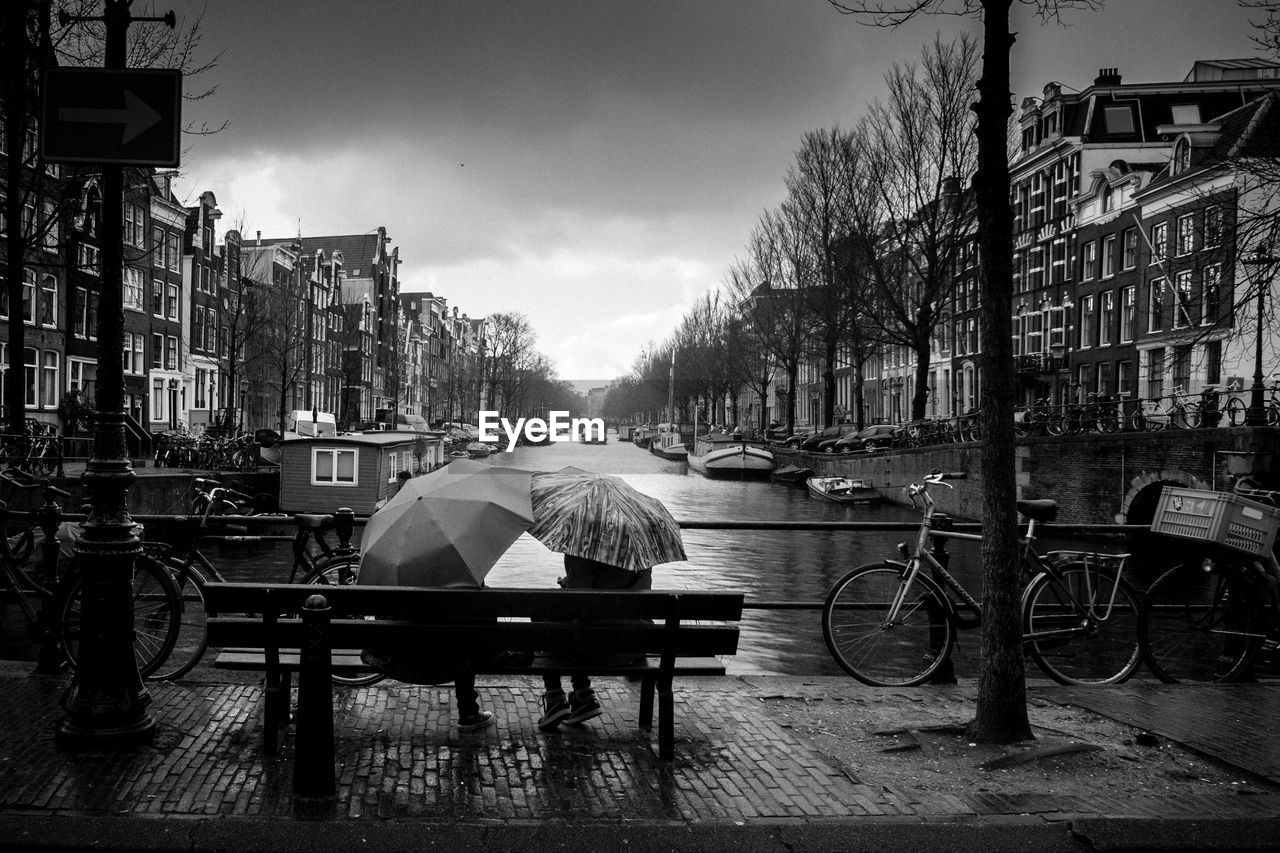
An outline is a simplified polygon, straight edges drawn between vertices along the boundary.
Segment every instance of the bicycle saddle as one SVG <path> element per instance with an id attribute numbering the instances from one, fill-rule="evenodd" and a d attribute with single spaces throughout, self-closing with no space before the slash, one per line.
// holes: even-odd
<path id="1" fill-rule="evenodd" d="M 1056 519 L 1059 507 L 1056 501 L 1049 499 L 1042 499 L 1038 500 L 1020 500 L 1015 503 L 1018 511 L 1030 519 L 1041 522 L 1050 522 Z"/>

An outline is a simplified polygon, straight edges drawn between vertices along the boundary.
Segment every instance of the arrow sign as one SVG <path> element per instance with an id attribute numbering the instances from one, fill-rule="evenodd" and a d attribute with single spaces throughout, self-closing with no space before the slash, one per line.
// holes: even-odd
<path id="1" fill-rule="evenodd" d="M 126 145 L 146 130 L 158 123 L 162 118 L 161 114 L 142 101 L 130 89 L 125 89 L 123 93 L 125 104 L 124 109 L 63 107 L 58 110 L 58 117 L 61 122 L 100 124 L 124 124 L 121 145 Z"/>
<path id="2" fill-rule="evenodd" d="M 42 89 L 41 150 L 45 160 L 53 162 L 88 163 L 174 167 L 178 166 L 181 93 L 181 72 L 171 69 L 141 69 L 54 68 L 45 70 Z"/>

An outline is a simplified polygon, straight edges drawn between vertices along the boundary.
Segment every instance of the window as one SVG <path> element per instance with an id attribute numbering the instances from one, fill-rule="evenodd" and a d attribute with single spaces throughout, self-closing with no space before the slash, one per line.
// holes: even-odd
<path id="1" fill-rule="evenodd" d="M 1057 239 L 1052 242 L 1050 248 L 1050 281 L 1055 284 L 1061 283 L 1066 280 L 1067 260 L 1066 239 Z"/>
<path id="2" fill-rule="evenodd" d="M 56 278 L 51 275 L 46 275 L 41 278 L 40 287 L 40 308 L 39 312 L 41 325 L 56 328 L 58 324 L 58 284 Z"/>
<path id="3" fill-rule="evenodd" d="M 158 226 L 153 226 L 152 233 L 152 265 L 161 268 L 165 267 L 165 232 Z"/>
<path id="4" fill-rule="evenodd" d="M 151 367 L 157 369 L 162 368 L 163 364 L 162 360 L 163 356 L 164 342 L 164 336 L 160 334 L 152 334 L 151 339 L 152 347 L 151 362 L 150 360 Z"/>
<path id="5" fill-rule="evenodd" d="M 77 296 L 75 309 L 74 334 L 75 338 L 97 340 L 99 293 L 88 291 L 84 288 L 77 288 L 76 292 Z"/>
<path id="6" fill-rule="evenodd" d="M 100 276 L 100 250 L 96 247 L 86 243 L 79 243 L 77 247 L 77 266 L 79 270 L 94 276 Z"/>
<path id="7" fill-rule="evenodd" d="M 165 312 L 169 320 L 178 320 L 179 304 L 179 288 L 177 284 L 170 283 L 166 287 Z"/>
<path id="8" fill-rule="evenodd" d="M 1151 244 L 1152 256 L 1151 263 L 1156 264 L 1162 263 L 1167 256 L 1168 246 L 1168 224 L 1162 222 L 1153 225 L 1151 231 Z"/>
<path id="9" fill-rule="evenodd" d="M 1137 266 L 1138 238 L 1137 228 L 1128 228 L 1123 233 L 1123 246 L 1122 269 L 1129 270 Z"/>
<path id="10" fill-rule="evenodd" d="M 24 271 L 23 292 L 23 319 L 25 323 L 34 324 L 35 320 L 35 311 L 36 291 L 35 272 L 29 269 Z"/>
<path id="11" fill-rule="evenodd" d="M 354 486 L 358 485 L 358 449 L 324 449 L 314 448 L 312 452 L 312 485 L 325 485 Z"/>
<path id="12" fill-rule="evenodd" d="M 128 244 L 136 247 L 143 248 L 145 235 L 145 220 L 143 207 L 125 201 L 123 213 L 123 239 Z"/>
<path id="13" fill-rule="evenodd" d="M 144 372 L 144 355 L 145 337 L 140 334 L 133 334 L 126 332 L 124 336 L 123 371 L 128 374 L 139 375 Z"/>
<path id="14" fill-rule="evenodd" d="M 980 341 L 980 335 L 978 321 L 975 317 L 968 320 L 968 351 L 972 354 L 976 354 L 981 352 Z"/>
<path id="15" fill-rule="evenodd" d="M 1205 355 L 1204 359 L 1206 372 L 1205 382 L 1210 385 L 1216 385 L 1221 383 L 1221 341 L 1210 341 L 1205 344 Z"/>
<path id="16" fill-rule="evenodd" d="M 1218 320 L 1221 307 L 1221 264 L 1214 264 L 1204 268 L 1202 275 L 1202 292 L 1201 296 L 1202 324 L 1209 325 Z"/>
<path id="17" fill-rule="evenodd" d="M 1079 348 L 1084 349 L 1094 345 L 1095 337 L 1095 318 L 1096 298 L 1093 294 L 1082 297 L 1080 304 L 1079 333 Z"/>
<path id="18" fill-rule="evenodd" d="M 164 317 L 164 291 L 165 285 L 163 281 L 158 279 L 153 279 L 151 289 L 151 313 L 157 317 Z"/>
<path id="19" fill-rule="evenodd" d="M 1105 362 L 1096 364 L 1096 393 L 1101 397 L 1109 396 L 1111 392 L 1111 377 L 1112 365 L 1108 362 Z"/>
<path id="20" fill-rule="evenodd" d="M 44 248 L 49 251 L 56 252 L 59 246 L 60 231 L 54 203 L 46 200 L 43 204 L 43 224 L 44 232 L 42 242 Z"/>
<path id="21" fill-rule="evenodd" d="M 126 267 L 123 271 L 123 304 L 124 308 L 141 312 L 144 308 L 144 288 L 142 271 Z"/>
<path id="22" fill-rule="evenodd" d="M 1088 241 L 1082 248 L 1081 279 L 1084 281 L 1089 281 L 1095 278 L 1097 263 L 1097 244 L 1093 241 Z"/>
<path id="23" fill-rule="evenodd" d="M 389 482 L 395 482 L 400 468 L 400 453 L 388 453 L 389 464 Z M 932 395 L 936 400 L 936 395 Z"/>
<path id="24" fill-rule="evenodd" d="M 1218 246 L 1221 242 L 1222 234 L 1222 208 L 1215 205 L 1206 208 L 1204 212 L 1204 244 L 1206 248 Z"/>
<path id="25" fill-rule="evenodd" d="M 165 383 L 164 379 L 157 379 L 153 381 L 151 399 L 151 419 L 154 421 L 162 421 L 166 420 L 167 398 Z"/>
<path id="26" fill-rule="evenodd" d="M 1148 332 L 1155 332 L 1163 329 L 1163 294 L 1166 284 L 1165 279 L 1155 279 L 1150 282 L 1149 288 L 1148 319 Z"/>
<path id="27" fill-rule="evenodd" d="M 1134 341 L 1135 327 L 1136 323 L 1135 318 L 1136 309 L 1135 286 L 1129 286 L 1121 289 L 1120 306 L 1120 341 L 1125 343 Z"/>
<path id="28" fill-rule="evenodd" d="M 1189 125 L 1200 124 L 1200 108 L 1199 104 L 1188 104 L 1176 105 L 1171 106 L 1172 123 L 1179 125 Z"/>
<path id="29" fill-rule="evenodd" d="M 180 267 L 181 256 L 179 240 L 179 234 L 171 232 L 167 235 L 166 262 L 167 268 L 172 271 L 179 271 Z"/>
<path id="30" fill-rule="evenodd" d="M 1135 130 L 1132 108 L 1127 105 L 1110 105 L 1104 107 L 1104 123 L 1106 134 L 1132 134 Z"/>
<path id="31" fill-rule="evenodd" d="M 1101 277 L 1105 279 L 1114 275 L 1114 271 L 1116 236 L 1113 234 L 1103 237 L 1101 255 L 1102 253 L 1102 266 Z"/>
<path id="32" fill-rule="evenodd" d="M 204 369 L 198 368 L 195 371 L 194 404 L 193 408 L 202 409 L 206 408 L 206 392 L 208 388 L 210 372 Z"/>
<path id="33" fill-rule="evenodd" d="M 1177 256 L 1181 256 L 1191 253 L 1194 249 L 1194 214 L 1187 214 L 1177 218 L 1176 243 L 1175 247 Z"/>
<path id="34" fill-rule="evenodd" d="M 1154 400 L 1163 397 L 1164 377 L 1164 358 L 1165 352 L 1163 348 L 1156 348 L 1147 352 L 1147 386 L 1146 397 Z"/>
<path id="35" fill-rule="evenodd" d="M 1184 328 L 1193 324 L 1192 285 L 1192 274 L 1190 270 L 1178 271 L 1175 277 L 1175 300 L 1173 324 L 1174 328 Z"/>
<path id="36" fill-rule="evenodd" d="M 1077 370 L 1077 391 L 1076 402 L 1083 402 L 1093 390 L 1094 379 L 1096 372 L 1096 366 L 1091 364 L 1081 364 Z"/>
<path id="37" fill-rule="evenodd" d="M 1029 289 L 1034 290 L 1038 289 L 1044 285 L 1044 249 L 1037 247 L 1030 250 L 1028 254 L 1028 267 L 1027 284 Z"/>
<path id="38" fill-rule="evenodd" d="M 174 336 L 167 336 L 165 339 L 165 350 L 164 367 L 168 370 L 174 370 L 178 369 L 178 339 Z"/>
<path id="39" fill-rule="evenodd" d="M 0 191 L 0 235 L 7 234 L 8 225 L 7 216 L 7 193 Z M 3 136 L 3 125 L 0 121 L 0 136 Z M 0 150 L 3 146 L 0 143 Z M 4 152 L 1 149 L 0 154 Z"/>
<path id="40" fill-rule="evenodd" d="M 1099 295 L 1100 310 L 1098 332 L 1098 343 L 1099 347 L 1108 346 L 1112 343 L 1115 320 L 1115 291 L 1107 291 Z"/>
<path id="41" fill-rule="evenodd" d="M 1063 346 L 1066 342 L 1065 334 L 1066 318 L 1066 308 L 1060 307 L 1054 307 L 1049 310 L 1050 334 L 1050 346 Z"/>
<path id="42" fill-rule="evenodd" d="M 37 351 L 33 348 L 24 348 L 24 354 L 25 406 L 31 408 L 36 407 L 38 403 L 37 398 Z"/>
<path id="43" fill-rule="evenodd" d="M 1181 388 L 1185 391 L 1190 391 L 1191 365 L 1192 347 L 1188 345 L 1174 348 L 1171 369 L 1172 377 L 1172 383 L 1175 388 Z"/>
<path id="44" fill-rule="evenodd" d="M 1190 141 L 1184 137 L 1179 139 L 1175 143 L 1173 153 L 1171 159 L 1171 166 L 1170 173 L 1174 175 L 1180 174 L 1190 169 L 1191 159 Z"/>
<path id="45" fill-rule="evenodd" d="M 41 398 L 44 408 L 55 408 L 58 404 L 60 395 L 59 370 L 59 353 L 53 350 L 45 350 L 42 355 Z"/>
<path id="46" fill-rule="evenodd" d="M 1044 352 L 1043 337 L 1044 314 L 1038 310 L 1025 316 L 1026 346 L 1025 350 L 1026 354 L 1038 354 Z"/>
<path id="47" fill-rule="evenodd" d="M 1116 367 L 1116 390 L 1118 395 L 1123 396 L 1130 396 L 1133 392 L 1133 362 L 1125 360 L 1117 362 Z"/>
<path id="48" fill-rule="evenodd" d="M 83 401 L 93 404 L 96 380 L 96 362 L 68 358 L 67 367 L 68 383 L 67 387 L 68 391 L 79 392 Z"/>

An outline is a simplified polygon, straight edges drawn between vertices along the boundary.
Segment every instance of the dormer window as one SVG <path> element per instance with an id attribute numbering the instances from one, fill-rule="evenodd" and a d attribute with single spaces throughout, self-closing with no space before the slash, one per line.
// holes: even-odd
<path id="1" fill-rule="evenodd" d="M 1131 134 L 1135 132 L 1135 126 L 1132 107 L 1128 105 L 1107 105 L 1103 109 L 1105 131 L 1109 134 Z"/>
<path id="2" fill-rule="evenodd" d="M 1178 139 L 1175 143 L 1172 157 L 1171 174 L 1176 175 L 1183 173 L 1190 167 L 1191 151 L 1190 140 L 1184 136 Z"/>
<path id="3" fill-rule="evenodd" d="M 1172 105 L 1171 110 L 1172 120 L 1175 125 L 1197 125 L 1201 123 L 1200 104 L 1185 104 L 1183 105 Z"/>

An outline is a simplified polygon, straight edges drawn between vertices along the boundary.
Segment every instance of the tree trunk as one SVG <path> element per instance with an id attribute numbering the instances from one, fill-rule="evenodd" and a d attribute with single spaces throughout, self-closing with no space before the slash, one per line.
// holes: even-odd
<path id="1" fill-rule="evenodd" d="M 969 728 L 970 737 L 984 743 L 1005 743 L 1028 739 L 1032 736 L 1027 712 L 1020 607 L 1021 578 L 1019 570 L 1013 418 L 1014 379 L 1011 336 L 1012 272 L 1012 214 L 1009 203 L 1009 176 L 1006 147 L 1007 120 L 1011 112 L 1009 53 L 1014 39 L 1009 30 L 1010 0 L 983 0 L 984 52 L 979 101 L 976 105 L 979 167 L 974 181 L 982 264 L 981 286 L 985 320 L 982 330 L 984 366 L 981 413 L 984 448 L 981 464 L 983 527 L 982 555 L 984 578 L 979 685 L 976 715 Z"/>
<path id="2" fill-rule="evenodd" d="M 824 343 L 825 364 L 823 373 L 824 393 L 823 403 L 826 426 L 832 426 L 835 422 L 835 409 L 836 393 L 834 364 L 837 351 L 837 343 L 833 338 Z"/>
<path id="3" fill-rule="evenodd" d="M 915 350 L 916 359 L 915 384 L 912 400 L 911 420 L 920 420 L 926 417 L 928 393 L 929 393 L 928 381 L 930 365 L 930 352 L 929 341 L 927 337 L 922 346 L 918 341 Z"/>

